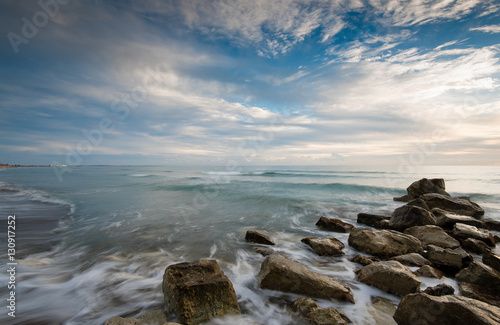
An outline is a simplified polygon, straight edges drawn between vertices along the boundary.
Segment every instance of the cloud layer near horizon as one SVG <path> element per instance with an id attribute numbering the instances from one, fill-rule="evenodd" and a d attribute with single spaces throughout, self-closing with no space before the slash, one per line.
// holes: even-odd
<path id="1" fill-rule="evenodd" d="M 226 164 L 230 159 L 253 164 L 397 164 L 403 159 L 426 164 L 498 164 L 500 148 L 499 44 L 498 38 L 500 6 L 493 1 L 257 1 L 109 1 L 57 3 L 47 0 L 54 13 L 45 25 L 40 22 L 42 9 L 37 1 L 1 3 L 0 26 L 3 36 L 0 90 L 3 99 L 0 108 L 0 162 L 15 163 L 150 164 Z M 40 25 L 34 38 L 24 36 L 26 20 Z M 15 54 L 11 32 L 23 38 Z"/>

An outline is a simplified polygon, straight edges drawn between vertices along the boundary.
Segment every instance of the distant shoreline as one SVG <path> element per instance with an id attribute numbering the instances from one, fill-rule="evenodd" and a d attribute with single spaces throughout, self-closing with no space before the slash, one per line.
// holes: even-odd
<path id="1" fill-rule="evenodd" d="M 20 168 L 37 167 L 69 167 L 66 165 L 0 165 L 0 168 Z"/>

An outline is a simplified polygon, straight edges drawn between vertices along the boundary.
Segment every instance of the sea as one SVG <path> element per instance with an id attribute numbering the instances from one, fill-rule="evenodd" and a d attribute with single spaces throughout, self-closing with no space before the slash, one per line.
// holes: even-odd
<path id="1" fill-rule="evenodd" d="M 172 264 L 214 258 L 233 283 L 242 312 L 241 316 L 211 320 L 210 324 L 297 324 L 286 308 L 298 295 L 260 289 L 256 276 L 265 257 L 256 252 L 255 247 L 244 240 L 246 230 L 257 230 L 269 236 L 276 244 L 271 249 L 305 265 L 316 272 L 331 276 L 349 285 L 353 290 L 356 304 L 317 299 L 319 306 L 340 308 L 356 324 L 396 324 L 391 318 L 401 298 L 356 281 L 354 271 L 361 266 L 348 260 L 359 252 L 347 245 L 348 234 L 325 231 L 314 225 L 321 216 L 334 217 L 358 226 L 356 219 L 358 213 L 389 214 L 404 203 L 393 201 L 393 197 L 402 196 L 412 182 L 422 178 L 445 178 L 447 191 L 454 196 L 468 196 L 486 210 L 485 217 L 500 220 L 500 167 L 462 166 L 420 166 L 404 171 L 397 166 L 271 166 L 245 167 L 231 165 L 219 167 L 119 166 L 41 167 L 0 169 L 0 262 L 0 324 L 102 324 L 112 316 L 139 317 L 150 310 L 165 309 L 162 290 L 162 278 L 166 267 Z M 338 257 L 320 257 L 300 241 L 305 237 L 334 237 L 346 244 L 345 255 Z M 423 278 L 422 288 L 442 283 L 450 284 L 458 291 L 458 283 L 452 278 L 435 279 Z M 8 221 L 15 215 L 15 234 L 8 239 Z M 9 314 L 11 291 L 15 294 L 15 317 Z M 14 242 L 15 255 L 9 254 L 8 244 Z M 15 272 L 9 272 L 9 263 L 15 262 Z M 9 281 L 16 287 L 9 291 Z"/>

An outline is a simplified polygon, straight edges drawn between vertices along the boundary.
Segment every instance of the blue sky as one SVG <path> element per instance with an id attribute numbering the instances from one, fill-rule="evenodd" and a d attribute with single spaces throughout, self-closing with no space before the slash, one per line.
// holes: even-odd
<path id="1" fill-rule="evenodd" d="M 0 27 L 3 37 L 0 55 L 0 162 L 15 164 L 121 164 L 224 165 L 233 160 L 246 164 L 285 165 L 356 164 L 402 165 L 500 165 L 500 3 L 496 1 L 430 1 L 361 0 L 305 1 L 290 0 L 216 1 L 111 1 L 43 0 L 39 1 L 1 1 L 0 6 Z"/>

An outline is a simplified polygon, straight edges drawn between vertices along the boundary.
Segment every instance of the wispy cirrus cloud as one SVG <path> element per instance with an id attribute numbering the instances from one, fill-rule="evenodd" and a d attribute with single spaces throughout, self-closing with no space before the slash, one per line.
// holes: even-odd
<path id="1" fill-rule="evenodd" d="M 500 25 L 487 25 L 489 26 L 484 26 L 472 28 L 468 29 L 471 31 L 476 31 L 493 34 L 500 33 Z"/>

